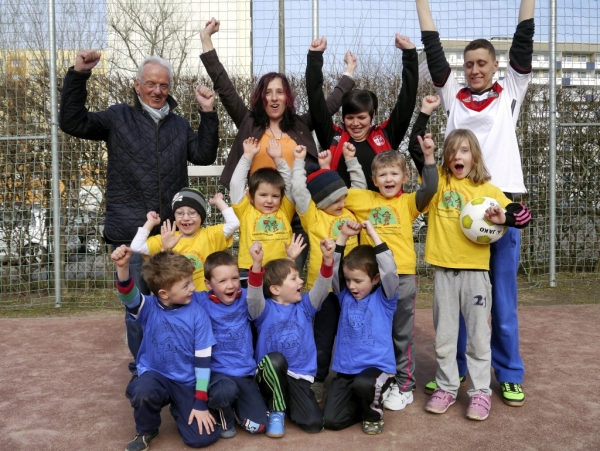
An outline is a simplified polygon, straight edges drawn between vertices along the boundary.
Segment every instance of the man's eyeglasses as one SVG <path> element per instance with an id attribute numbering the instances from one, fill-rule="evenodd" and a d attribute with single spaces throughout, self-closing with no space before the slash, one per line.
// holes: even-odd
<path id="1" fill-rule="evenodd" d="M 194 219 L 198 217 L 198 213 L 195 211 L 191 211 L 187 212 L 175 212 L 174 214 L 175 218 L 180 219 L 184 218 L 187 215 L 189 219 Z"/>
<path id="2" fill-rule="evenodd" d="M 142 81 L 138 79 L 139 82 L 147 88 L 153 91 L 158 85 L 162 92 L 168 92 L 169 88 L 170 88 L 169 84 L 160 84 L 160 85 L 156 83 L 148 81 L 149 82 L 142 82 Z"/>

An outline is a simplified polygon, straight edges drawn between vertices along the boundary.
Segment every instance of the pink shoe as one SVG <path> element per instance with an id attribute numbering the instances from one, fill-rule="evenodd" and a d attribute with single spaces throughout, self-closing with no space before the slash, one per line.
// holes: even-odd
<path id="1" fill-rule="evenodd" d="M 455 403 L 456 399 L 452 394 L 443 390 L 438 388 L 434 391 L 429 400 L 426 406 L 426 411 L 433 413 L 441 414 L 445 413 L 450 406 Z"/>
<path id="2" fill-rule="evenodd" d="M 473 420 L 482 421 L 488 418 L 490 412 L 491 406 L 491 396 L 480 391 L 471 397 L 469 405 L 466 416 L 469 419 Z"/>

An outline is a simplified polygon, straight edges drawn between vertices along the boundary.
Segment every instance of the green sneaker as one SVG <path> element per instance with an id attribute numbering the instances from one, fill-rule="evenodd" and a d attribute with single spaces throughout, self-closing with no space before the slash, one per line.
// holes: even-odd
<path id="1" fill-rule="evenodd" d="M 424 389 L 424 393 L 428 394 L 426 395 L 431 395 L 438 388 L 437 384 L 435 380 L 432 380 L 425 385 Z M 462 388 L 466 386 L 466 376 L 460 376 L 459 379 L 460 383 L 460 387 Z"/>
<path id="2" fill-rule="evenodd" d="M 510 406 L 519 407 L 524 405 L 525 401 L 525 396 L 521 384 L 516 383 L 504 382 L 500 383 L 502 394 L 502 398 L 505 404 Z"/>
<path id="3" fill-rule="evenodd" d="M 384 425 L 384 420 L 380 420 L 375 422 L 363 421 L 362 425 L 362 429 L 364 433 L 371 435 L 375 435 L 380 433 L 383 431 Z"/>

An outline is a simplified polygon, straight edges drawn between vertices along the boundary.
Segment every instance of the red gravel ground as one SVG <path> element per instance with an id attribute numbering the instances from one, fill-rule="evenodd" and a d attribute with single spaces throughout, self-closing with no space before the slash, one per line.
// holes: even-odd
<path id="1" fill-rule="evenodd" d="M 460 391 L 457 403 L 443 416 L 425 413 L 426 395 L 422 393 L 423 384 L 434 375 L 432 311 L 418 309 L 416 317 L 417 371 L 418 388 L 414 402 L 401 412 L 385 412 L 385 431 L 376 437 L 362 434 L 359 424 L 340 432 L 325 431 L 319 434 L 306 434 L 288 421 L 284 439 L 270 439 L 264 436 L 252 436 L 240 430 L 234 439 L 220 440 L 210 450 L 279 450 L 283 447 L 293 450 L 443 450 L 600 450 L 600 397 L 597 390 L 600 371 L 600 305 L 575 306 L 524 307 L 520 309 L 521 347 L 527 371 L 524 387 L 528 398 L 524 407 L 516 408 L 504 405 L 499 396 L 499 387 L 495 380 L 492 412 L 489 419 L 483 422 L 469 421 L 464 417 L 468 401 L 465 389 Z M 0 320 L 2 342 L 0 346 L 0 450 L 86 450 L 91 451 L 122 450 L 135 433 L 132 410 L 123 392 L 129 379 L 127 368 L 129 357 L 124 340 L 123 317 L 96 317 Z M 174 422 L 165 410 L 159 439 L 150 447 L 156 451 L 188 449 L 179 438 Z"/>

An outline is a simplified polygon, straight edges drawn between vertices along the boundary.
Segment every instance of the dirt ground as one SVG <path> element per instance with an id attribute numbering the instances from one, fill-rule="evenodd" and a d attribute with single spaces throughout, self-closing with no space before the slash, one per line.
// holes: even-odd
<path id="1" fill-rule="evenodd" d="M 216 451 L 229 449 L 271 451 L 284 449 L 345 451 L 366 449 L 415 451 L 428 450 L 468 451 L 478 449 L 495 450 L 600 450 L 600 400 L 594 391 L 600 368 L 600 349 L 597 344 L 600 333 L 600 305 L 526 306 L 519 309 L 522 354 L 526 369 L 525 392 L 528 400 L 522 408 L 505 406 L 500 399 L 498 384 L 492 376 L 492 411 L 489 419 L 481 423 L 465 419 L 468 397 L 464 389 L 460 390 L 457 402 L 445 415 L 429 415 L 424 409 L 428 397 L 422 392 L 423 384 L 434 375 L 435 365 L 432 342 L 434 335 L 431 310 L 421 309 L 416 312 L 415 326 L 417 390 L 414 394 L 414 402 L 402 412 L 385 412 L 385 429 L 378 437 L 362 434 L 359 424 L 339 432 L 325 431 L 319 434 L 308 434 L 286 421 L 286 436 L 282 439 L 253 436 L 239 429 L 235 438 L 218 442 L 209 448 Z M 120 311 L 118 316 L 110 315 L 1 319 L 0 324 L 3 339 L 0 343 L 0 450 L 15 451 L 27 450 L 64 451 L 84 449 L 88 451 L 122 450 L 135 433 L 132 410 L 123 393 L 130 377 L 126 367 L 130 357 L 124 341 L 124 326 Z M 186 450 L 165 408 L 159 439 L 150 449 L 155 451 Z"/>

